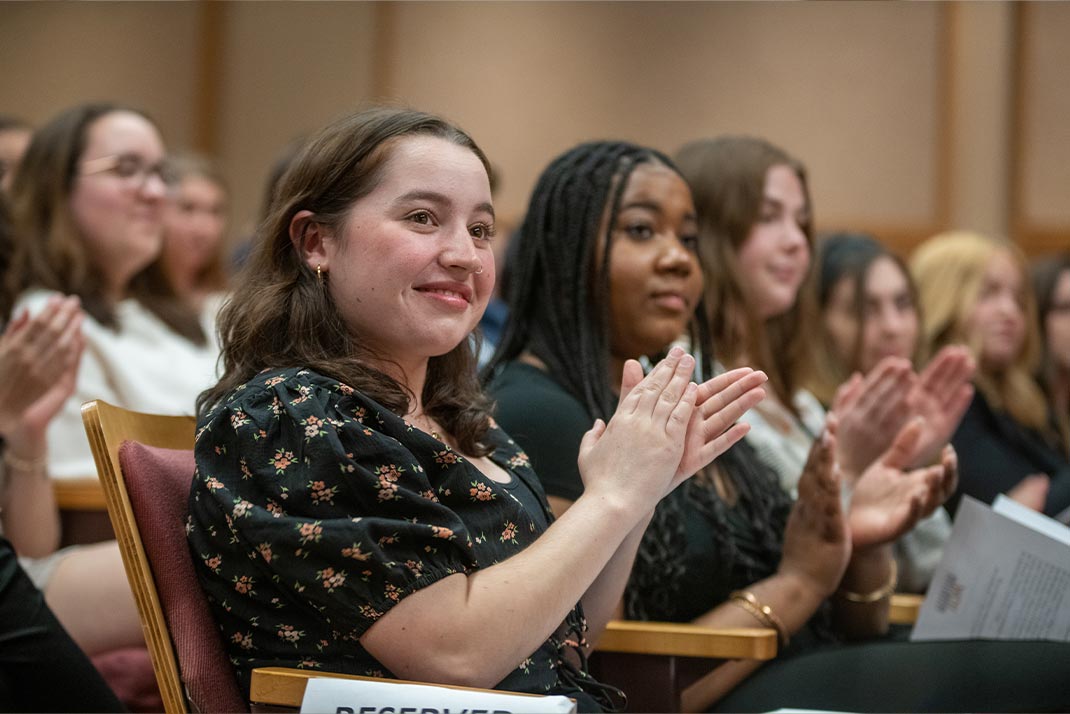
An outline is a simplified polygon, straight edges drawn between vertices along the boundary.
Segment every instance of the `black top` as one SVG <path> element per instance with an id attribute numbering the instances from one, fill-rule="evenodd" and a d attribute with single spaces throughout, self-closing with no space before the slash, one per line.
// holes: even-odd
<path id="1" fill-rule="evenodd" d="M 978 389 L 952 440 L 959 458 L 959 483 L 956 491 L 945 506 L 954 515 L 962 495 L 968 495 L 990 504 L 998 494 L 1007 492 L 1029 474 L 1046 473 L 1052 479 L 1044 511 L 1049 515 L 1057 514 L 1070 506 L 1070 463 L 1045 441 L 1039 433 L 1020 424 L 1007 414 L 993 410 Z"/>
<path id="2" fill-rule="evenodd" d="M 376 620 L 411 593 L 454 573 L 467 573 L 503 561 L 533 543 L 552 519 L 527 457 L 505 433 L 493 425 L 486 437 L 495 463 L 513 474 L 510 485 L 490 480 L 449 447 L 347 385 L 305 369 L 265 371 L 237 389 L 200 421 L 195 449 L 197 472 L 190 497 L 189 540 L 200 578 L 242 682 L 247 683 L 251 668 L 275 665 L 386 677 L 394 676 L 360 645 L 359 638 Z M 497 686 L 501 690 L 576 695 L 578 690 L 597 691 L 600 686 L 574 667 L 585 624 L 578 604 L 557 632 Z"/>
<path id="3" fill-rule="evenodd" d="M 499 425 L 512 436 L 528 456 L 547 494 L 575 501 L 583 493 L 583 485 L 577 462 L 581 440 L 594 421 L 580 401 L 564 389 L 546 372 L 534 366 L 515 361 L 506 364 L 490 383 L 489 390 L 497 403 L 495 417 Z"/>

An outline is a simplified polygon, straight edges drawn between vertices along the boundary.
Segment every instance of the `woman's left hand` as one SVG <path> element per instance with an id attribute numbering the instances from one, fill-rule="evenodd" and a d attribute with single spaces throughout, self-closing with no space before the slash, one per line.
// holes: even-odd
<path id="1" fill-rule="evenodd" d="M 838 439 L 840 463 L 847 477 L 856 478 L 889 448 L 890 436 L 897 433 L 909 417 L 905 395 L 914 387 L 915 379 L 910 363 L 905 359 L 890 357 L 882 360 L 864 377 L 854 377 L 842 386 L 835 397 L 832 411 L 839 421 Z"/>
<path id="2" fill-rule="evenodd" d="M 967 349 L 961 346 L 947 346 L 939 352 L 922 372 L 906 399 L 910 415 L 924 418 L 924 424 L 916 446 L 916 452 L 910 465 L 917 466 L 934 463 L 944 445 L 949 442 L 973 397 L 973 388 L 970 382 L 975 371 L 975 364 Z"/>
<path id="3" fill-rule="evenodd" d="M 761 387 L 767 380 L 766 373 L 745 367 L 726 372 L 699 385 L 696 406 L 688 426 L 684 453 L 674 481 L 679 482 L 696 473 L 726 451 L 749 431 L 749 424 L 736 423 L 746 411 L 753 407 L 764 398 L 765 392 Z"/>
<path id="4" fill-rule="evenodd" d="M 852 492 L 849 517 L 853 546 L 858 549 L 892 542 L 913 528 L 919 520 L 929 515 L 949 497 L 957 485 L 957 456 L 950 445 L 944 447 L 940 465 L 908 470 L 923 431 L 922 419 L 914 419 L 900 430 L 888 451 L 868 468 L 857 481 Z"/>

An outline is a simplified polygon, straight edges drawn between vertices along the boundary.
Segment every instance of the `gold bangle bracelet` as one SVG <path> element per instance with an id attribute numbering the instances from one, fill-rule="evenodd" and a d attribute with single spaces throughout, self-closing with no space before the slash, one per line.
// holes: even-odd
<path id="1" fill-rule="evenodd" d="M 889 597 L 894 593 L 898 583 L 898 570 L 897 561 L 892 557 L 888 581 L 879 588 L 867 593 L 858 593 L 842 589 L 837 591 L 836 595 L 850 602 L 862 604 L 869 604 L 880 601 Z"/>
<path id="2" fill-rule="evenodd" d="M 730 601 L 745 610 L 765 626 L 776 631 L 782 649 L 787 647 L 790 642 L 790 637 L 786 627 L 783 622 L 768 605 L 761 603 L 751 591 L 735 591 L 730 594 Z"/>

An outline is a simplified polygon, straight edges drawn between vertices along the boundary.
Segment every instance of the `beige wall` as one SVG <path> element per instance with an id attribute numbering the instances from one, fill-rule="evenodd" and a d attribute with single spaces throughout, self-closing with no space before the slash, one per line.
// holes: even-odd
<path id="1" fill-rule="evenodd" d="M 247 224 L 259 206 L 265 172 L 285 142 L 366 101 L 385 99 L 444 113 L 470 130 L 502 171 L 499 213 L 518 217 L 537 174 L 553 155 L 584 139 L 621 136 L 672 151 L 687 139 L 728 131 L 766 135 L 809 164 L 819 226 L 873 229 L 904 248 L 933 231 L 956 224 L 1002 233 L 1025 222 L 1057 233 L 1070 225 L 1065 191 L 1070 175 L 1066 122 L 1070 93 L 1059 79 L 1070 58 L 1064 38 L 1070 35 L 1070 5 L 911 3 L 628 3 L 430 2 L 420 3 L 37 4 L 0 2 L 0 109 L 40 121 L 72 102 L 108 96 L 143 105 L 159 118 L 171 146 L 203 142 L 223 159 L 233 184 L 236 224 Z"/>
<path id="2" fill-rule="evenodd" d="M 1070 3 L 1037 3 L 1030 5 L 1023 19 L 1023 35 L 1029 38 L 1023 49 L 1022 63 L 1025 71 L 1020 107 L 1022 115 L 1020 138 L 1021 147 L 1019 228 L 1023 234 L 1040 233 L 1034 241 L 1048 249 L 1057 248 L 1070 249 L 1070 92 L 1067 71 L 1070 66 Z"/>
<path id="3" fill-rule="evenodd" d="M 97 100 L 117 100 L 146 109 L 157 119 L 169 143 L 184 144 L 192 140 L 196 79 L 198 6 L 194 3 L 117 3 L 15 3 L 0 3 L 0 113 L 13 114 L 39 124 L 57 112 L 76 103 Z"/>

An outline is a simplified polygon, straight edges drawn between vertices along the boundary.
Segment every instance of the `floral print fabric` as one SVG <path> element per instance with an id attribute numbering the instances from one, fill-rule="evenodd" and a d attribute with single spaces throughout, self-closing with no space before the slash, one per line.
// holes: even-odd
<path id="1" fill-rule="evenodd" d="M 408 595 L 449 575 L 468 572 L 500 562 L 531 544 L 548 525 L 549 512 L 526 455 L 494 424 L 487 435 L 493 459 L 531 490 L 540 509 L 526 508 L 510 489 L 487 478 L 452 449 L 345 384 L 307 370 L 286 369 L 263 372 L 211 410 L 199 425 L 195 450 L 197 469 L 189 503 L 188 538 L 198 572 L 241 680 L 246 686 L 251 668 L 275 665 L 388 677 L 393 676 L 362 647 L 358 639 L 377 620 Z M 586 678 L 569 665 L 565 653 L 578 645 L 585 627 L 578 607 L 558 632 L 497 686 L 505 690 L 558 693 L 579 687 Z"/>

